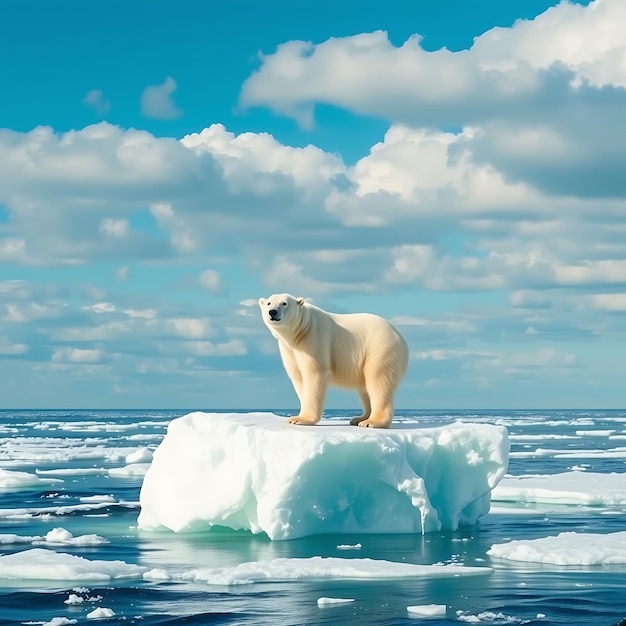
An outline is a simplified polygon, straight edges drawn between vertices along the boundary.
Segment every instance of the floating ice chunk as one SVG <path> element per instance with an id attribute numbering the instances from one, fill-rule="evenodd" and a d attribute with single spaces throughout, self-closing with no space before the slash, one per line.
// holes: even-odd
<path id="1" fill-rule="evenodd" d="M 428 604 L 430 605 L 419 605 L 406 607 L 410 616 L 415 617 L 426 617 L 424 618 L 442 617 L 446 617 L 446 605 Z"/>
<path id="2" fill-rule="evenodd" d="M 103 468 L 61 468 L 45 470 L 36 470 L 39 476 L 54 476 L 93 475 L 102 475 L 107 473 L 107 470 Z"/>
<path id="3" fill-rule="evenodd" d="M 84 603 L 85 599 L 77 594 L 73 593 L 71 593 L 65 601 L 64 599 L 64 603 L 73 606 L 80 605 Z"/>
<path id="4" fill-rule="evenodd" d="M 34 544 L 42 543 L 51 544 L 73 545 L 78 546 L 87 546 L 100 545 L 110 543 L 109 540 L 95 534 L 83 535 L 77 537 L 73 537 L 72 533 L 63 528 L 54 528 L 47 533 L 42 539 L 33 541 Z"/>
<path id="5" fill-rule="evenodd" d="M 81 557 L 64 553 L 59 553 L 46 549 L 36 548 L 0 557 L 0 578 L 7 579 L 82 581 L 89 581 L 106 582 L 119 579 L 140 579 L 147 568 L 118 561 L 91 560 Z"/>
<path id="6" fill-rule="evenodd" d="M 370 579 L 386 579 L 450 577 L 481 575 L 491 574 L 492 569 L 485 567 L 469 567 L 457 565 L 420 565 L 369 559 L 346 559 L 316 556 L 309 558 L 280 558 L 264 561 L 249 562 L 232 567 L 212 569 L 194 569 L 179 575 L 184 580 L 191 580 L 195 582 L 205 582 L 210 585 L 224 586 L 265 582 L 281 582 L 306 579 L 347 579 L 351 580 Z"/>
<path id="7" fill-rule="evenodd" d="M 425 428 L 396 424 L 389 430 L 360 429 L 336 422 L 324 422 L 314 427 L 293 427 L 282 417 L 267 413 L 215 414 L 196 412 L 172 421 L 146 475 L 141 489 L 139 527 L 143 529 L 165 528 L 178 532 L 220 526 L 266 533 L 272 539 L 288 539 L 323 533 L 421 533 L 473 524 L 489 510 L 490 492 L 507 470 L 509 443 L 505 427 L 461 422 L 436 428 Z"/>
<path id="8" fill-rule="evenodd" d="M 347 544 L 343 544 L 337 545 L 337 549 L 344 550 L 358 550 L 362 548 L 362 546 L 360 543 L 352 545 Z"/>
<path id="9" fill-rule="evenodd" d="M 492 492 L 492 501 L 531 502 L 560 504 L 607 506 L 626 505 L 626 474 L 612 473 L 608 474 L 575 471 L 552 475 L 513 477 L 504 477 Z"/>
<path id="10" fill-rule="evenodd" d="M 143 574 L 144 580 L 155 581 L 168 581 L 172 579 L 172 575 L 166 570 L 162 568 L 156 568 L 149 570 Z"/>
<path id="11" fill-rule="evenodd" d="M 493 545 L 487 552 L 490 556 L 511 560 L 565 566 L 588 566 L 622 564 L 626 564 L 626 531 L 607 534 L 598 534 L 567 532 L 554 536 L 531 540 L 517 540 L 502 544 Z"/>
<path id="12" fill-rule="evenodd" d="M 615 430 L 577 430 L 575 435 L 582 437 L 595 437 L 593 436 L 602 437 L 608 437 L 616 432 Z"/>
<path id="13" fill-rule="evenodd" d="M 89 596 L 89 590 L 87 589 L 75 588 L 73 591 L 76 593 L 70 593 L 68 597 L 63 603 L 74 606 L 80 605 L 86 602 L 97 602 L 101 600 L 103 596 Z"/>
<path id="14" fill-rule="evenodd" d="M 124 467 L 116 468 L 112 468 L 108 470 L 109 475 L 115 477 L 144 477 L 150 467 L 150 463 L 134 463 Z"/>
<path id="15" fill-rule="evenodd" d="M 317 605 L 320 607 L 325 607 L 329 606 L 347 604 L 351 603 L 355 601 L 355 599 L 344 598 L 340 598 L 320 597 L 317 601 Z"/>
<path id="16" fill-rule="evenodd" d="M 70 619 L 66 617 L 54 617 L 50 621 L 43 623 L 40 622 L 41 626 L 68 626 L 73 624 L 77 624 L 77 619 Z"/>
<path id="17" fill-rule="evenodd" d="M 153 454 L 151 450 L 147 447 L 142 447 L 127 455 L 124 461 L 128 464 L 143 463 L 150 463 L 153 458 Z"/>
<path id="18" fill-rule="evenodd" d="M 40 540 L 43 538 L 39 536 L 22 536 L 14 534 L 0 534 L 0 544 L 8 544 L 31 543 L 36 540 Z"/>
<path id="19" fill-rule="evenodd" d="M 8 470 L 4 469 L 0 469 L 0 491 L 8 492 L 37 489 L 41 489 L 51 485 L 62 483 L 62 480 L 49 478 L 41 478 L 37 475 L 26 472 Z"/>
<path id="20" fill-rule="evenodd" d="M 457 611 L 457 619 L 462 622 L 469 623 L 488 623 L 501 625 L 510 624 L 527 623 L 513 616 L 505 615 L 504 613 L 500 612 L 485 611 L 475 615 L 469 613 L 465 613 L 461 611 Z"/>
<path id="21" fill-rule="evenodd" d="M 98 511 L 105 514 L 111 509 L 134 509 L 139 507 L 139 503 L 135 502 L 98 502 L 94 503 L 86 503 L 64 506 L 5 509 L 0 509 L 0 519 L 23 519 L 36 517 L 41 518 L 47 518 L 74 514 L 79 511 L 85 513 Z"/>
<path id="22" fill-rule="evenodd" d="M 582 448 L 577 450 L 566 450 L 538 448 L 534 450 L 510 452 L 510 457 L 521 458 L 525 458 L 541 456 L 546 457 L 552 457 L 556 459 L 588 459 L 599 458 L 603 459 L 612 458 L 626 458 L 626 447 L 617 447 L 609 449 L 586 449 Z"/>
<path id="23" fill-rule="evenodd" d="M 84 496 L 79 498 L 80 502 L 87 503 L 98 503 L 105 502 L 110 503 L 115 502 L 115 498 L 111 495 L 93 495 L 91 496 Z"/>
<path id="24" fill-rule="evenodd" d="M 100 607 L 95 609 L 86 615 L 86 619 L 106 619 L 116 616 L 115 612 L 109 608 Z"/>

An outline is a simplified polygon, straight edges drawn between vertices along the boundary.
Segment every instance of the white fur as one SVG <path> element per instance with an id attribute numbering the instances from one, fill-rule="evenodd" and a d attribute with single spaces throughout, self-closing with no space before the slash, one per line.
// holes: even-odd
<path id="1" fill-rule="evenodd" d="M 365 313 L 349 314 L 330 313 L 288 294 L 275 294 L 259 300 L 263 321 L 277 340 L 283 363 L 300 401 L 300 413 L 288 421 L 295 424 L 315 424 L 321 419 L 328 384 L 357 389 L 363 405 L 363 415 L 351 420 L 351 424 L 366 427 L 388 428 L 393 418 L 393 396 L 408 366 L 408 348 L 403 338 L 389 322 L 379 316 Z"/>

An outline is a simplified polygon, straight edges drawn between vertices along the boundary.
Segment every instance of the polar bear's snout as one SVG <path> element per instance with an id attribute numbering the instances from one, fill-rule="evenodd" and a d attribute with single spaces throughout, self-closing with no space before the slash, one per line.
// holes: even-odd
<path id="1" fill-rule="evenodd" d="M 280 321 L 281 318 L 279 309 L 273 308 L 268 311 L 268 313 L 270 321 Z"/>

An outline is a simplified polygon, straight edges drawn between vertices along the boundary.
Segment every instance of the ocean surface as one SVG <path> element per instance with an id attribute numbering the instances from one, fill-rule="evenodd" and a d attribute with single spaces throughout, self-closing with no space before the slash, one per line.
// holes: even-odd
<path id="1" fill-rule="evenodd" d="M 251 625 L 352 624 L 377 626 L 403 624 L 551 624 L 593 626 L 614 626 L 626 618 L 626 563 L 607 566 L 555 566 L 493 559 L 486 553 L 492 545 L 518 539 L 534 539 L 564 533 L 613 533 L 626 530 L 626 506 L 545 505 L 521 503 L 496 506 L 471 529 L 422 535 L 317 536 L 299 540 L 270 542 L 266 537 L 227 531 L 182 535 L 141 531 L 137 527 L 140 487 L 150 457 L 164 436 L 169 422 L 187 411 L 74 411 L 0 411 L 0 475 L 0 486 L 0 600 L 0 625 L 29 624 L 92 624 L 183 625 L 202 624 Z M 403 411 L 396 414 L 432 426 L 458 421 L 500 424 L 508 428 L 511 438 L 510 476 L 552 475 L 568 471 L 626 474 L 626 411 Z M 494 568 L 490 575 L 440 579 L 370 580 L 301 580 L 233 585 L 224 588 L 185 580 L 145 580 L 138 576 L 76 582 L 62 578 L 76 573 L 75 563 L 64 570 L 59 554 L 75 555 L 93 562 L 122 562 L 120 569 L 134 565 L 171 571 L 202 567 L 219 568 L 275 558 L 356 557 L 420 564 L 451 563 Z M 410 616 L 407 606 L 445 605 L 445 616 L 428 619 Z M 318 607 L 317 600 L 322 597 L 353 599 L 350 603 Z M 326 418 L 348 419 L 356 413 L 328 412 Z M 340 544 L 362 544 L 359 550 L 338 550 Z M 4 563 L 12 562 L 18 577 L 12 576 Z M 18 553 L 13 562 L 4 558 Z M 52 565 L 44 565 L 52 553 Z"/>

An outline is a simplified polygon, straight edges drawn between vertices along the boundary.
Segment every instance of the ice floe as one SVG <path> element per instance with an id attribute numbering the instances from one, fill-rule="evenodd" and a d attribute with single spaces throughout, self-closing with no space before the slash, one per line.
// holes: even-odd
<path id="1" fill-rule="evenodd" d="M 429 618 L 442 617 L 446 617 L 446 605 L 429 604 L 423 605 L 408 606 L 407 609 L 408 614 L 412 617 Z"/>
<path id="2" fill-rule="evenodd" d="M 499 502 L 540 503 L 597 506 L 621 506 L 626 505 L 626 474 L 620 473 L 599 473 L 575 471 L 551 475 L 523 476 L 519 477 L 505 476 L 492 492 L 492 501 Z"/>
<path id="3" fill-rule="evenodd" d="M 422 565 L 373 559 L 363 559 L 359 558 L 349 559 L 316 556 L 309 558 L 278 558 L 270 560 L 250 562 L 231 567 L 194 569 L 172 577 L 197 582 L 204 582 L 210 585 L 223 586 L 264 582 L 279 582 L 309 579 L 346 579 L 350 580 L 373 579 L 438 578 L 465 576 L 488 575 L 492 570 L 487 567 L 470 567 L 453 564 L 445 565 L 440 564 Z"/>
<path id="4" fill-rule="evenodd" d="M 91 560 L 82 557 L 41 548 L 34 548 L 28 550 L 8 555 L 0 556 L 0 579 L 18 579 L 56 581 L 82 581 L 105 582 L 121 579 L 139 579 L 148 568 L 119 561 Z"/>
<path id="5" fill-rule="evenodd" d="M 589 566 L 626 564 L 626 530 L 617 533 L 601 534 L 566 532 L 553 536 L 529 540 L 517 540 L 501 544 L 493 545 L 488 551 L 489 556 L 515 561 L 520 561 L 561 566 Z"/>
<path id="6" fill-rule="evenodd" d="M 321 597 L 317 599 L 317 604 L 319 607 L 323 607 L 339 605 L 354 603 L 355 599 L 349 598 L 337 598 L 325 597 Z"/>
<path id="7" fill-rule="evenodd" d="M 62 484 L 62 480 L 50 478 L 41 478 L 35 474 L 19 471 L 0 469 L 0 492 L 14 492 L 23 490 L 44 489 L 48 486 Z"/>

